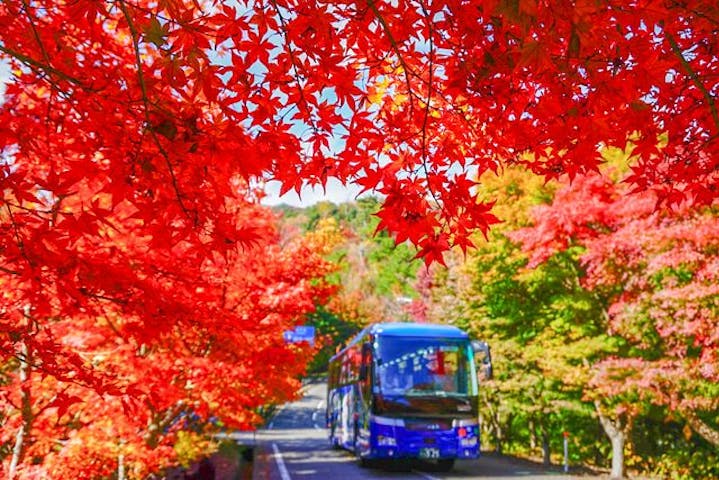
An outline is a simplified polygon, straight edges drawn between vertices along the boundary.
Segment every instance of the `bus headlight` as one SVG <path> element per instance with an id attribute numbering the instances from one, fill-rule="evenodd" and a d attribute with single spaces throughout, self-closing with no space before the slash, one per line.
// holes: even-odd
<path id="1" fill-rule="evenodd" d="M 378 435 L 377 440 L 377 445 L 380 446 L 396 446 L 397 444 L 396 439 L 393 437 L 386 436 L 382 435 Z"/>

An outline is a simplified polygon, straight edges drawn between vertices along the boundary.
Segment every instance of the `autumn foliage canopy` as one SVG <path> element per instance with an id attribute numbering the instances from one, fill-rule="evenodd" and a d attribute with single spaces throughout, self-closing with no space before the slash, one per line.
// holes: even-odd
<path id="1" fill-rule="evenodd" d="M 580 261 L 587 274 L 582 278 L 582 286 L 607 298 L 607 330 L 612 334 L 622 335 L 632 347 L 622 355 L 610 356 L 595 365 L 592 386 L 606 397 L 633 394 L 635 398 L 663 405 L 685 417 L 690 425 L 716 445 L 719 437 L 698 419 L 696 412 L 717 410 L 715 386 L 719 383 L 719 337 L 717 333 L 717 302 L 719 298 L 719 220 L 715 210 L 687 208 L 659 212 L 655 208 L 656 198 L 649 194 L 636 195 L 628 203 L 621 191 L 626 188 L 598 175 L 590 175 L 558 191 L 552 204 L 535 208 L 535 225 L 515 231 L 511 236 L 529 253 L 529 266 L 534 267 L 557 253 L 578 246 L 583 250 Z"/>
<path id="2" fill-rule="evenodd" d="M 659 205 L 710 204 L 719 197 L 719 64 L 716 40 L 719 15 L 715 2 L 512 0 L 489 1 L 409 0 L 344 2 L 264 0 L 248 2 L 197 0 L 8 0 L 0 4 L 0 67 L 5 85 L 0 104 L 0 353 L 8 366 L 43 370 L 41 374 L 12 377 L 0 399 L 17 413 L 3 427 L 3 446 L 20 424 L 76 425 L 83 413 L 73 388 L 90 388 L 99 396 L 116 398 L 115 412 L 141 404 L 145 412 L 135 417 L 150 448 L 177 407 L 193 401 L 199 414 L 228 407 L 220 401 L 177 392 L 180 384 L 200 392 L 208 360 L 233 365 L 224 379 L 243 392 L 246 411 L 230 421 L 251 424 L 250 409 L 278 393 L 265 392 L 292 377 L 283 356 L 296 354 L 276 342 L 279 333 L 329 294 L 319 280 L 329 268 L 318 256 L 323 248 L 309 239 L 284 250 L 268 212 L 255 205 L 260 183 L 269 178 L 281 181 L 283 192 L 335 178 L 384 195 L 379 224 L 399 242 L 410 240 L 428 262 L 439 261 L 447 248 L 471 246 L 469 235 L 496 222 L 489 203 L 477 202 L 474 187 L 478 174 L 518 163 L 547 178 L 597 171 L 601 147 L 634 145 L 628 182 L 635 191 L 655 190 Z M 166 388 L 146 383 L 152 377 L 177 380 Z M 46 400 L 31 394 L 37 389 L 49 392 Z M 68 433 L 57 434 L 69 446 Z"/>

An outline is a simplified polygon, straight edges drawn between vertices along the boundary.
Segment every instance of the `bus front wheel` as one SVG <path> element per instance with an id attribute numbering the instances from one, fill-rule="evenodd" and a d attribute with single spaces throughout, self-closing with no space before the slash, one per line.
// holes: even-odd
<path id="1" fill-rule="evenodd" d="M 354 443 L 354 448 L 358 466 L 362 468 L 367 468 L 371 466 L 371 461 L 361 455 L 361 452 L 358 439 L 358 428 L 359 427 L 355 426 Z"/>

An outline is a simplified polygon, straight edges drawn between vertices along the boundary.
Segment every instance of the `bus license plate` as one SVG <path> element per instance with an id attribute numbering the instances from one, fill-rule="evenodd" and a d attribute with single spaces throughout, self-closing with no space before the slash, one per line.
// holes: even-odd
<path id="1" fill-rule="evenodd" d="M 424 458 L 435 459 L 440 457 L 440 453 L 439 449 L 435 448 L 421 448 L 419 454 L 419 458 Z"/>

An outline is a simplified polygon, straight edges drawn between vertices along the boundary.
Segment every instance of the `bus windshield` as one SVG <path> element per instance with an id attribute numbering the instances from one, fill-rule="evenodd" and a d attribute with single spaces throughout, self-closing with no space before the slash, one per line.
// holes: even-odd
<path id="1" fill-rule="evenodd" d="M 477 387 L 472 348 L 468 341 L 460 339 L 385 336 L 378 339 L 375 383 L 377 392 L 384 395 L 411 396 L 477 396 Z"/>

